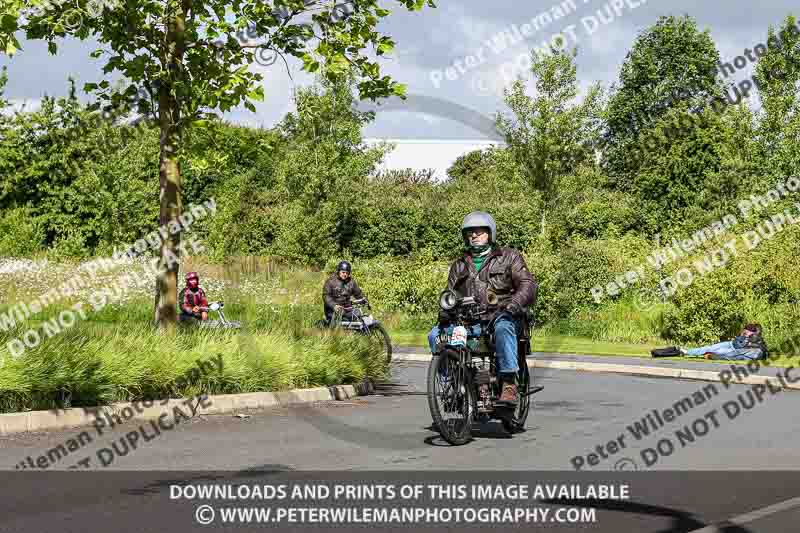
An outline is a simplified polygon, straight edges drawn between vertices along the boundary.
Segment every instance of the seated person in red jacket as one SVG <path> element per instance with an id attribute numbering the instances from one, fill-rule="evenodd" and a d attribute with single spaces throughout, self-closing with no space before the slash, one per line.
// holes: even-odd
<path id="1" fill-rule="evenodd" d="M 192 319 L 203 320 L 208 320 L 208 313 L 199 308 L 209 306 L 204 290 L 199 285 L 199 275 L 195 272 L 190 272 L 186 274 L 186 287 L 181 291 L 178 302 L 181 310 L 179 320 L 183 321 Z"/>

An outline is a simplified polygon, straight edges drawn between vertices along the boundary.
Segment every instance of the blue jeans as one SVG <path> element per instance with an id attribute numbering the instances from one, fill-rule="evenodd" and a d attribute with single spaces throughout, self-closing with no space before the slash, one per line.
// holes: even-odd
<path id="1" fill-rule="evenodd" d="M 729 360 L 753 360 L 757 359 L 762 355 L 759 349 L 735 349 L 731 340 L 710 345 L 687 350 L 687 356 L 701 357 L 708 352 L 714 353 L 716 359 Z"/>
<path id="2" fill-rule="evenodd" d="M 504 373 L 515 373 L 519 371 L 518 360 L 518 346 L 515 325 L 512 319 L 505 316 L 500 316 L 495 322 L 495 340 L 499 372 Z M 428 335 L 428 339 L 431 353 L 435 353 L 436 343 L 440 330 L 439 326 L 434 326 Z"/>

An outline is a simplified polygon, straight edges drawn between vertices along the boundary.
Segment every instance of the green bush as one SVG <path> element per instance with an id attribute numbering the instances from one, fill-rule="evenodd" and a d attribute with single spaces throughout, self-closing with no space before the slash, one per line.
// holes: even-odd
<path id="1" fill-rule="evenodd" d="M 44 232 L 41 222 L 35 218 L 31 210 L 27 208 L 15 208 L 4 211 L 0 210 L 0 256 L 21 257 L 32 255 L 40 250 L 45 238 Z"/>
<path id="2" fill-rule="evenodd" d="M 557 254 L 557 268 L 553 282 L 553 303 L 555 315 L 561 318 L 565 318 L 580 309 L 595 305 L 591 290 L 596 285 L 605 286 L 607 282 L 611 281 L 616 273 L 624 272 L 624 264 L 610 252 L 609 241 L 576 239 L 571 242 Z"/>
<path id="3" fill-rule="evenodd" d="M 630 231 L 636 229 L 639 222 L 639 214 L 635 199 L 631 196 L 625 193 L 610 191 L 588 190 L 583 200 L 567 211 L 564 220 L 564 229 L 568 235 L 580 236 L 587 239 L 599 239 L 618 238 Z"/>
<path id="4" fill-rule="evenodd" d="M 541 325 L 551 323 L 559 318 L 560 314 L 559 303 L 559 294 L 560 288 L 558 284 L 559 274 L 559 258 L 546 243 L 535 242 L 539 245 L 533 245 L 530 250 L 523 254 L 528 268 L 538 283 L 537 304 L 534 310 L 534 320 L 536 324 Z"/>
<path id="5" fill-rule="evenodd" d="M 736 335 L 747 320 L 743 304 L 746 294 L 746 287 L 739 283 L 733 269 L 723 268 L 700 277 L 695 271 L 695 278 L 691 284 L 676 291 L 672 300 L 674 307 L 665 313 L 664 322 L 665 326 L 664 337 L 682 342 L 713 343 L 728 339 Z"/>
<path id="6" fill-rule="evenodd" d="M 354 274 L 363 290 L 367 295 L 371 303 L 383 310 L 401 312 L 411 314 L 432 314 L 438 310 L 438 295 L 447 287 L 448 264 L 444 262 L 432 262 L 429 252 L 407 259 L 376 258 L 366 261 L 359 261 L 354 267 Z"/>

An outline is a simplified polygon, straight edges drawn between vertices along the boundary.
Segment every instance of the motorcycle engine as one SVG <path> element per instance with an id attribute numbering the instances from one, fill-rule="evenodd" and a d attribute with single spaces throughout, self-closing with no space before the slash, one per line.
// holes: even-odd
<path id="1" fill-rule="evenodd" d="M 480 402 L 483 408 L 485 409 L 489 407 L 490 399 L 490 385 L 493 380 L 488 366 L 485 360 L 476 365 L 476 370 L 474 378 L 476 386 L 478 386 Z"/>

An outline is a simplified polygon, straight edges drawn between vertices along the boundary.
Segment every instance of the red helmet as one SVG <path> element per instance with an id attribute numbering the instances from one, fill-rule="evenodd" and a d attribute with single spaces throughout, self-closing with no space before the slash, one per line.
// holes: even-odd
<path id="1" fill-rule="evenodd" d="M 192 279 L 195 279 L 199 281 L 199 277 L 197 273 L 197 272 L 192 271 L 194 272 L 188 272 L 185 276 L 186 283 Z"/>

